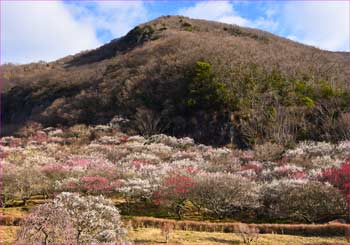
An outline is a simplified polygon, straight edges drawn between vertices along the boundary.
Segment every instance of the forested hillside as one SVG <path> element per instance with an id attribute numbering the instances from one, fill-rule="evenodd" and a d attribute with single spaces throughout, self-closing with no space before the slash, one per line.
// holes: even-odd
<path id="1" fill-rule="evenodd" d="M 136 27 L 125 36 L 114 40 L 98 49 L 84 52 L 49 63 L 42 62 L 25 65 L 17 65 L 7 64 L 2 66 L 3 89 L 1 93 L 2 105 L 2 135 L 13 134 L 30 121 L 40 122 L 45 126 L 71 126 L 77 124 L 93 124 L 107 123 L 114 118 L 122 121 L 122 129 L 129 134 L 149 135 L 163 133 L 180 137 L 190 136 L 198 142 L 215 145 L 223 145 L 231 143 L 241 149 L 266 142 L 288 145 L 301 140 L 314 140 L 339 141 L 350 138 L 350 80 L 349 53 L 325 51 L 288 40 L 263 31 L 215 22 L 191 19 L 179 16 L 165 16 Z"/>

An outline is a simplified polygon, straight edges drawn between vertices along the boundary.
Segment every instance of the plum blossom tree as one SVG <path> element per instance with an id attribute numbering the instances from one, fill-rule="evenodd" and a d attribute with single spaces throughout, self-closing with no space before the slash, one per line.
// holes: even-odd
<path id="1" fill-rule="evenodd" d="M 83 176 L 79 178 L 72 177 L 64 179 L 60 181 L 55 182 L 55 191 L 61 191 L 80 192 L 88 194 L 110 194 L 121 186 L 121 182 L 117 180 L 110 180 L 107 178 L 98 175 L 96 176 Z"/>
<path id="2" fill-rule="evenodd" d="M 118 209 L 115 207 L 111 201 L 101 196 L 83 196 L 79 194 L 63 192 L 54 199 L 54 204 L 59 207 L 63 207 L 68 213 L 72 222 L 75 240 L 75 244 L 104 243 L 119 243 L 123 242 L 127 231 L 124 229 Z"/>
<path id="3" fill-rule="evenodd" d="M 163 182 L 158 192 L 155 192 L 153 196 L 156 203 L 165 205 L 171 208 L 177 215 L 178 219 L 182 219 L 182 210 L 184 206 L 185 202 L 188 198 L 188 195 L 193 185 L 193 179 L 190 177 L 180 173 L 173 172 L 163 179 Z"/>
<path id="4" fill-rule="evenodd" d="M 20 232 L 18 234 L 18 241 L 21 242 L 35 244 L 41 243 L 46 244 L 107 244 L 123 243 L 127 231 L 123 227 L 118 209 L 113 206 L 112 202 L 101 196 L 83 196 L 79 194 L 63 192 L 51 201 L 36 208 L 25 218 L 21 226 Z"/>
<path id="5" fill-rule="evenodd" d="M 333 186 L 316 181 L 294 180 L 285 179 L 264 185 L 262 191 L 265 214 L 269 214 L 272 218 L 278 218 L 294 220 L 301 222 L 313 223 L 316 222 L 326 222 L 344 215 L 346 210 L 346 203 L 342 195 Z"/>
<path id="6" fill-rule="evenodd" d="M 121 192 L 127 201 L 132 198 L 135 199 L 140 199 L 147 200 L 151 198 L 153 193 L 157 188 L 158 187 L 156 184 L 151 182 L 150 179 L 133 178 L 129 178 L 131 179 L 121 181 L 123 186 L 119 188 L 118 191 Z"/>
<path id="7" fill-rule="evenodd" d="M 98 176 L 85 176 L 80 179 L 80 180 L 83 190 L 87 192 L 88 193 L 107 193 L 112 191 L 112 187 L 110 184 L 108 179 L 104 177 Z"/>
<path id="8" fill-rule="evenodd" d="M 9 200 L 18 199 L 22 200 L 24 205 L 26 205 L 28 200 L 35 194 L 42 194 L 47 192 L 48 186 L 48 180 L 41 172 L 38 166 L 30 166 L 27 162 L 22 165 L 18 165 L 9 163 L 4 163 L 2 166 L 3 175 L 2 176 L 2 185 L 4 186 L 3 193 L 3 198 Z"/>
<path id="9" fill-rule="evenodd" d="M 344 195 L 347 202 L 348 208 L 348 217 L 350 221 L 350 162 L 348 161 L 347 161 L 342 164 L 340 168 L 329 168 L 323 171 L 322 176 L 325 180 L 329 182 L 340 190 L 343 195 Z"/>
<path id="10" fill-rule="evenodd" d="M 190 195 L 191 199 L 196 204 L 209 210 L 221 219 L 226 215 L 232 214 L 236 209 L 251 208 L 255 208 L 259 207 L 259 186 L 254 182 L 248 179 L 228 173 L 206 173 L 204 172 L 196 176 Z"/>
<path id="11" fill-rule="evenodd" d="M 0 181 L 0 185 L 1 191 L 0 195 L 1 199 L 1 207 L 5 208 L 8 202 L 14 199 L 15 199 L 15 190 L 16 188 L 14 184 L 12 184 L 13 176 L 15 176 L 14 169 L 14 165 L 5 162 L 1 162 L 0 165 L 0 177 L 1 175 Z"/>
<path id="12" fill-rule="evenodd" d="M 50 202 L 38 206 L 33 210 L 22 220 L 20 229 L 17 234 L 17 242 L 27 244 L 53 244 L 66 243 L 66 244 L 74 242 L 74 237 L 71 220 L 67 211 L 63 207 L 59 207 L 52 202 Z"/>
<path id="13" fill-rule="evenodd" d="M 1 205 L 12 205 L 21 200 L 25 203 L 35 195 L 44 195 L 52 197 L 56 194 L 65 191 L 96 195 L 117 193 L 123 195 L 128 204 L 135 203 L 148 205 L 150 200 L 168 207 L 180 218 L 184 210 L 192 204 L 199 209 L 220 217 L 230 216 L 242 213 L 242 209 L 250 214 L 255 212 L 273 220 L 278 219 L 318 222 L 327 221 L 332 218 L 344 217 L 346 213 L 346 200 L 350 209 L 350 186 L 349 182 L 350 170 L 349 162 L 343 162 L 350 157 L 350 140 L 338 143 L 316 142 L 302 142 L 290 150 L 276 144 L 265 144 L 248 151 L 222 147 L 214 147 L 197 144 L 190 138 L 177 138 L 165 135 L 154 135 L 150 137 L 128 136 L 106 126 L 79 126 L 65 130 L 50 128 L 33 130 L 22 138 L 6 137 L 0 139 L 0 190 Z M 96 132 L 93 138 L 86 140 L 89 132 Z"/>

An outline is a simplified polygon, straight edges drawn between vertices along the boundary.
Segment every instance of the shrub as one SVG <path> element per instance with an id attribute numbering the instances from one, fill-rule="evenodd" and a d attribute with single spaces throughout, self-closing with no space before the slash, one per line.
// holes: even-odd
<path id="1" fill-rule="evenodd" d="M 42 129 L 42 125 L 39 123 L 33 121 L 29 121 L 21 128 L 20 129 L 17 133 L 17 135 L 24 137 L 28 137 L 33 135 L 38 131 Z"/>
<path id="2" fill-rule="evenodd" d="M 281 145 L 273 143 L 267 142 L 267 143 L 260 145 L 258 145 L 254 146 L 255 154 L 257 160 L 264 161 L 272 161 L 279 160 L 282 156 L 284 152 L 284 147 Z"/>
<path id="3" fill-rule="evenodd" d="M 68 137 L 74 137 L 78 139 L 78 140 L 75 141 L 78 143 L 86 143 L 90 142 L 91 132 L 92 134 L 91 128 L 83 124 L 76 124 L 68 129 L 65 136 Z"/>

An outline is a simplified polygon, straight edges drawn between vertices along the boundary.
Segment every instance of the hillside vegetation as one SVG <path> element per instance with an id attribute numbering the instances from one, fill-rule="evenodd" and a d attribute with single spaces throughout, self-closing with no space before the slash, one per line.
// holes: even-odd
<path id="1" fill-rule="evenodd" d="M 29 121 L 39 122 L 47 126 L 108 123 L 115 116 L 126 118 L 123 128 L 125 133 L 148 135 L 163 133 L 179 137 L 190 136 L 198 142 L 214 145 L 234 144 L 241 149 L 270 141 L 286 145 L 290 145 L 302 140 L 313 140 L 338 141 L 350 139 L 350 97 L 349 86 L 350 82 L 349 53 L 323 51 L 313 47 L 304 45 L 258 30 L 220 23 L 194 19 L 178 16 L 165 16 L 136 27 L 125 36 L 115 40 L 97 49 L 66 57 L 51 63 L 38 63 L 18 66 L 9 64 L 2 66 L 4 85 L 2 93 L 2 134 L 13 134 Z"/>

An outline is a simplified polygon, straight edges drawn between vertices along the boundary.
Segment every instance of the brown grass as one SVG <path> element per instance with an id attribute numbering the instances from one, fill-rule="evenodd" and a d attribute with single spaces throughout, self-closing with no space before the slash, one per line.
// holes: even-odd
<path id="1" fill-rule="evenodd" d="M 242 244 L 242 240 L 238 235 L 230 233 L 208 232 L 185 231 L 175 230 L 169 240 L 169 244 Z M 263 234 L 259 236 L 258 244 L 346 244 L 346 241 L 344 237 L 308 237 L 287 235 L 269 234 Z M 151 228 L 142 228 L 134 230 L 132 229 L 128 231 L 128 240 L 134 244 L 158 244 L 165 243 L 165 238 L 161 235 L 161 231 L 159 229 Z M 13 244 L 18 226 L 0 226 L 0 244 Z"/>
<path id="2" fill-rule="evenodd" d="M 315 225 L 301 224 L 248 224 L 252 227 L 258 228 L 261 234 L 286 234 L 291 235 L 314 236 L 344 236 L 347 229 L 350 229 L 350 225 L 344 224 L 319 224 Z M 159 228 L 166 223 L 170 223 L 178 230 L 192 231 L 209 232 L 218 232 L 231 233 L 237 230 L 239 223 L 227 223 L 229 222 L 221 223 L 206 222 L 190 221 L 179 221 L 146 217 L 137 217 L 132 219 L 131 218 L 131 223 L 134 228 Z"/>
<path id="3" fill-rule="evenodd" d="M 177 230 L 207 232 L 218 232 L 231 233 L 235 231 L 240 223 L 236 222 L 220 222 L 194 221 L 178 221 L 174 220 L 149 217 L 133 217 L 129 222 L 133 228 L 160 228 L 165 224 L 169 224 Z M 283 234 L 309 236 L 344 236 L 347 229 L 350 230 L 350 225 L 344 224 L 317 224 L 313 225 L 305 224 L 250 224 L 250 226 L 258 228 L 261 234 Z M 0 225 L 9 226 L 17 226 L 26 212 L 20 208 L 7 208 L 1 210 L 0 219 Z"/>
<path id="4" fill-rule="evenodd" d="M 169 240 L 169 244 L 244 244 L 242 239 L 240 238 L 238 234 L 214 232 L 207 232 L 187 231 L 175 230 Z M 344 237 L 314 237 L 316 236 L 309 237 L 288 235 L 270 234 L 261 234 L 258 239 L 257 244 L 346 244 L 346 241 Z M 142 228 L 135 230 L 129 230 L 128 237 L 129 240 L 136 244 L 163 244 L 166 242 L 159 229 L 149 228 Z"/>
<path id="5" fill-rule="evenodd" d="M 22 217 L 25 215 L 26 211 L 22 211 L 24 210 L 22 208 L 14 207 L 12 208 L 1 208 L 0 215 L 0 225 L 10 226 L 14 225 L 18 225 Z"/>

